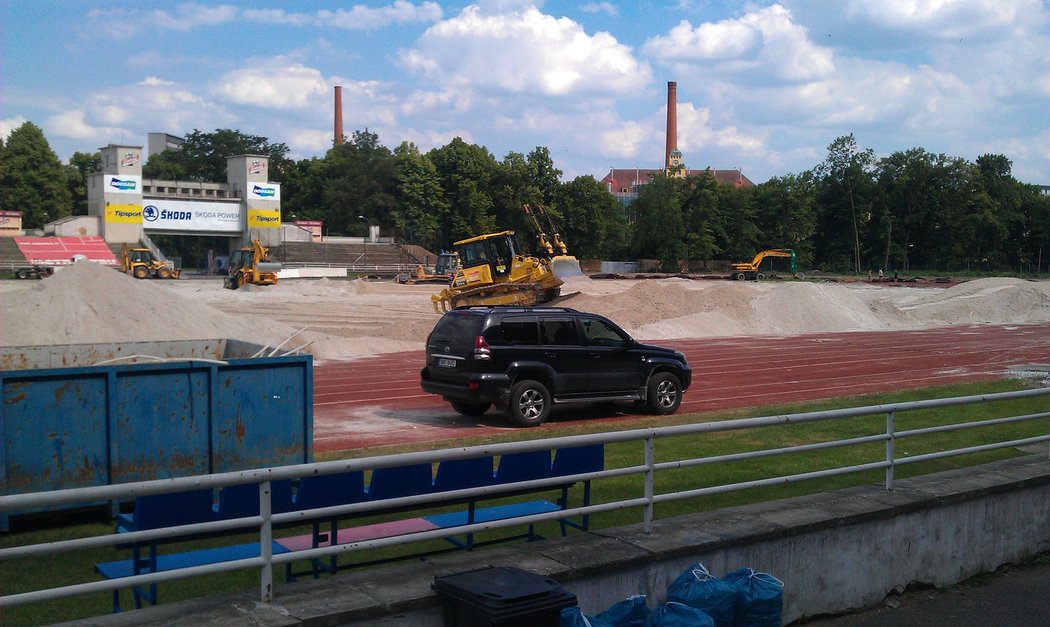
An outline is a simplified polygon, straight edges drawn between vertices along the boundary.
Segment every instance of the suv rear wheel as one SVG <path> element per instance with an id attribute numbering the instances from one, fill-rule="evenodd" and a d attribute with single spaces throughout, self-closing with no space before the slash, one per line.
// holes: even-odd
<path id="1" fill-rule="evenodd" d="M 550 413 L 551 399 L 549 392 L 543 384 L 534 380 L 523 380 L 514 384 L 511 390 L 510 401 L 507 411 L 508 418 L 517 426 L 535 426 L 541 424 L 546 420 Z"/>
<path id="2" fill-rule="evenodd" d="M 455 411 L 463 415 L 475 417 L 480 416 L 486 413 L 491 405 L 491 403 L 473 403 L 462 401 L 451 401 L 451 405 Z"/>
<path id="3" fill-rule="evenodd" d="M 651 377 L 648 386 L 648 402 L 650 410 L 653 414 L 660 415 L 670 414 L 676 411 L 681 402 L 681 382 L 675 375 L 668 372 L 658 372 Z"/>

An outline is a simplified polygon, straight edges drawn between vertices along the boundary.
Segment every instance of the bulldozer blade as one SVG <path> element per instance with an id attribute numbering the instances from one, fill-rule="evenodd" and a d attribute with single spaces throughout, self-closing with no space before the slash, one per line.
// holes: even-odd
<path id="1" fill-rule="evenodd" d="M 560 279 L 576 276 L 582 276 L 583 272 L 580 266 L 579 260 L 573 256 L 554 256 L 551 261 L 551 268 L 555 275 Z"/>

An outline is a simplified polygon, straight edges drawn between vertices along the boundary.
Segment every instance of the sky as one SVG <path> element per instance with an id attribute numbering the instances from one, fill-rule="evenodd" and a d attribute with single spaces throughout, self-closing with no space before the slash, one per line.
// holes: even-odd
<path id="1" fill-rule="evenodd" d="M 738 2 L 708 0 L 612 1 L 478 0 L 472 3 L 425 0 L 336 1 L 118 2 L 79 0 L 0 0 L 0 137 L 29 120 L 40 127 L 61 160 L 111 144 L 146 146 L 148 132 L 184 133 L 229 128 L 287 144 L 292 159 L 322 156 L 332 144 L 334 86 L 342 85 L 345 134 L 368 128 L 391 150 L 407 140 L 425 152 L 457 138 L 486 147 L 497 159 L 545 146 L 566 180 L 585 174 L 600 179 L 612 168 L 661 168 L 664 158 L 667 82 L 677 82 L 678 147 L 688 168 L 739 169 L 755 183 L 811 169 L 826 158 L 828 144 L 847 133 L 879 157 L 915 148 L 972 161 L 985 153 L 1004 154 L 1013 162 L 1013 175 L 1023 182 L 1050 185 L 1050 0 L 797 0 Z"/>

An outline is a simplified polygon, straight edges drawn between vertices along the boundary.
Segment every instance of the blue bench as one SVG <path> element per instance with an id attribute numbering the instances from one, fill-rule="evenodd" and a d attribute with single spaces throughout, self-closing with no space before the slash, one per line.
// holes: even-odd
<path id="1" fill-rule="evenodd" d="M 493 471 L 495 460 L 490 456 L 440 462 L 434 475 L 430 463 L 375 469 L 368 486 L 364 487 L 363 473 L 346 473 L 335 477 L 323 492 L 327 499 L 322 504 L 310 503 L 312 507 L 329 506 L 490 486 L 508 485 L 507 490 L 488 495 L 454 501 L 468 505 L 465 511 L 425 516 L 421 518 L 441 529 L 557 511 L 567 509 L 572 482 L 546 488 L 520 490 L 509 486 L 519 482 L 596 472 L 604 469 L 604 448 L 601 444 L 557 449 L 552 460 L 550 450 L 504 454 Z M 477 507 L 480 501 L 498 499 L 559 489 L 560 495 L 556 502 L 541 499 L 524 501 L 484 508 Z M 316 522 L 310 549 L 340 542 L 339 516 L 324 521 L 329 525 L 324 533 Z M 396 527 L 385 527 L 381 524 L 371 526 L 366 535 L 369 540 L 400 534 Z M 311 573 L 316 578 L 322 570 L 333 574 L 338 568 L 336 556 L 331 556 L 326 566 L 313 559 Z M 564 519 L 559 520 L 562 536 L 569 527 L 585 530 L 589 527 L 589 516 L 583 515 L 579 521 Z M 528 542 L 539 538 L 533 524 L 529 524 L 525 533 L 491 540 L 485 544 L 525 538 Z M 446 539 L 457 548 L 471 549 L 476 546 L 473 533 L 466 533 L 462 539 L 452 536 Z M 583 481 L 582 505 L 589 505 L 591 497 L 590 481 Z M 293 572 L 289 563 L 285 576 L 291 581 L 301 574 Z M 385 512 L 419 510 L 421 506 L 408 506 Z M 325 477 L 310 477 L 301 482 L 321 480 Z M 447 501 L 435 505 L 451 504 Z"/>
<path id="2" fill-rule="evenodd" d="M 131 559 L 114 561 L 95 564 L 95 570 L 107 580 L 116 579 L 142 574 L 167 571 L 258 557 L 261 553 L 259 542 L 246 544 L 213 548 L 170 554 L 154 555 L 146 562 Z M 132 586 L 132 594 L 136 608 L 141 608 L 143 600 L 152 605 L 156 603 L 157 597 L 156 584 L 152 584 L 146 589 L 140 586 Z M 274 541 L 270 547 L 274 555 L 290 552 L 288 548 Z M 112 594 L 113 612 L 120 612 L 119 590 L 114 590 Z"/>
<path id="3" fill-rule="evenodd" d="M 312 519 L 308 546 L 304 537 L 288 539 L 275 554 L 342 543 L 343 537 L 372 539 L 400 535 L 416 521 L 438 528 L 448 528 L 568 509 L 572 481 L 539 489 L 519 489 L 512 483 L 595 472 L 604 469 L 604 448 L 601 444 L 559 449 L 553 452 L 546 450 L 502 455 L 497 465 L 491 456 L 439 462 L 436 474 L 431 463 L 374 469 L 366 489 L 364 472 L 357 471 L 300 478 L 295 487 L 290 480 L 271 482 L 271 500 L 273 513 L 306 510 L 481 487 L 506 485 L 508 489 L 484 496 L 396 507 L 354 515 L 344 515 Z M 217 500 L 212 489 L 136 497 L 133 513 L 118 515 L 117 533 L 253 516 L 259 514 L 259 487 L 255 484 L 227 486 L 219 491 Z M 158 544 L 183 541 L 200 535 L 129 544 L 133 559 L 96 565 L 97 572 L 110 579 L 125 571 L 109 565 L 130 564 L 130 575 L 174 569 L 183 560 L 215 559 L 214 563 L 239 558 L 223 556 L 220 548 L 158 556 Z M 347 535 L 338 527 L 341 520 L 447 506 L 456 503 L 467 504 L 464 511 L 430 515 L 393 523 L 380 523 Z M 479 508 L 479 502 L 558 490 L 560 494 L 556 501 L 537 499 Z M 311 573 L 316 579 L 322 571 L 337 572 L 337 556 L 331 556 L 326 564 L 316 559 L 311 560 Z M 577 520 L 559 520 L 562 536 L 569 527 L 586 530 L 590 524 L 588 515 Z M 472 532 L 460 538 L 446 538 L 457 548 L 471 549 L 476 546 Z M 531 523 L 526 533 L 489 541 L 496 542 L 519 538 L 538 539 Z M 135 594 L 136 608 L 143 599 L 156 603 L 155 585 L 148 594 Z M 591 493 L 590 481 L 583 481 L 582 505 L 590 505 Z M 287 563 L 286 579 L 293 582 L 297 575 Z M 237 552 L 254 545 L 239 545 Z"/>

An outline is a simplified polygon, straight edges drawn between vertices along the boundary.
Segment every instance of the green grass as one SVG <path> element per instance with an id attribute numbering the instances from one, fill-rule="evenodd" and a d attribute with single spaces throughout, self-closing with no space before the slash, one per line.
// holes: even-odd
<path id="1" fill-rule="evenodd" d="M 661 439 L 656 442 L 657 462 L 782 447 L 805 442 L 834 440 L 884 432 L 885 416 L 858 418 Z M 662 472 L 657 474 L 657 494 L 881 460 L 885 454 L 884 443 L 872 444 Z M 995 382 L 744 410 L 662 417 L 640 416 L 616 424 L 613 429 L 630 429 L 813 411 L 1023 389 L 1025 383 L 1016 381 Z M 39 558 L 0 561 L 0 592 L 8 594 L 96 580 L 93 563 L 127 558 L 130 552 L 104 548 Z M 878 471 L 773 486 L 658 504 L 654 516 L 661 518 L 865 484 L 881 484 L 885 473 Z M 16 546 L 111 533 L 113 523 L 98 511 L 89 514 L 14 517 L 11 532 L 0 535 L 0 547 Z M 901 439 L 896 447 L 898 457 L 1048 433 L 1046 420 Z M 1040 398 L 902 413 L 896 416 L 896 430 L 1050 410 L 1050 398 Z M 0 624 L 34 625 L 76 619 L 110 612 L 110 595 L 106 593 L 0 609 Z M 232 591 L 255 591 L 258 586 L 258 571 L 251 570 L 159 584 L 162 603 Z M 548 430 L 534 429 L 493 437 L 355 451 L 348 455 L 322 455 L 319 460 L 365 456 L 554 436 Z M 896 476 L 900 478 L 1003 459 L 1020 454 L 1011 448 L 995 451 L 897 467 Z M 641 475 L 594 482 L 592 502 L 599 503 L 637 497 L 643 492 Z M 642 443 L 621 443 L 606 446 L 606 468 L 641 465 L 643 458 Z M 592 529 L 641 523 L 642 510 L 635 508 L 591 516 Z M 448 544 L 438 541 L 425 544 L 355 555 L 355 561 L 402 557 L 412 552 L 445 548 Z M 165 546 L 167 552 L 254 541 L 254 534 Z M 597 422 L 558 429 L 557 436 L 609 431 L 610 424 Z M 540 533 L 550 538 L 558 534 L 556 522 L 539 526 Z M 130 593 L 121 592 L 123 607 L 132 607 Z M 308 533 L 308 526 L 280 534 Z M 478 535 L 478 541 L 495 537 L 492 532 Z M 276 568 L 275 579 L 283 582 L 283 574 Z M 299 562 L 296 570 L 304 570 L 306 562 Z M 363 524 L 382 518 L 362 519 Z M 344 556 L 339 563 L 350 564 Z"/>

